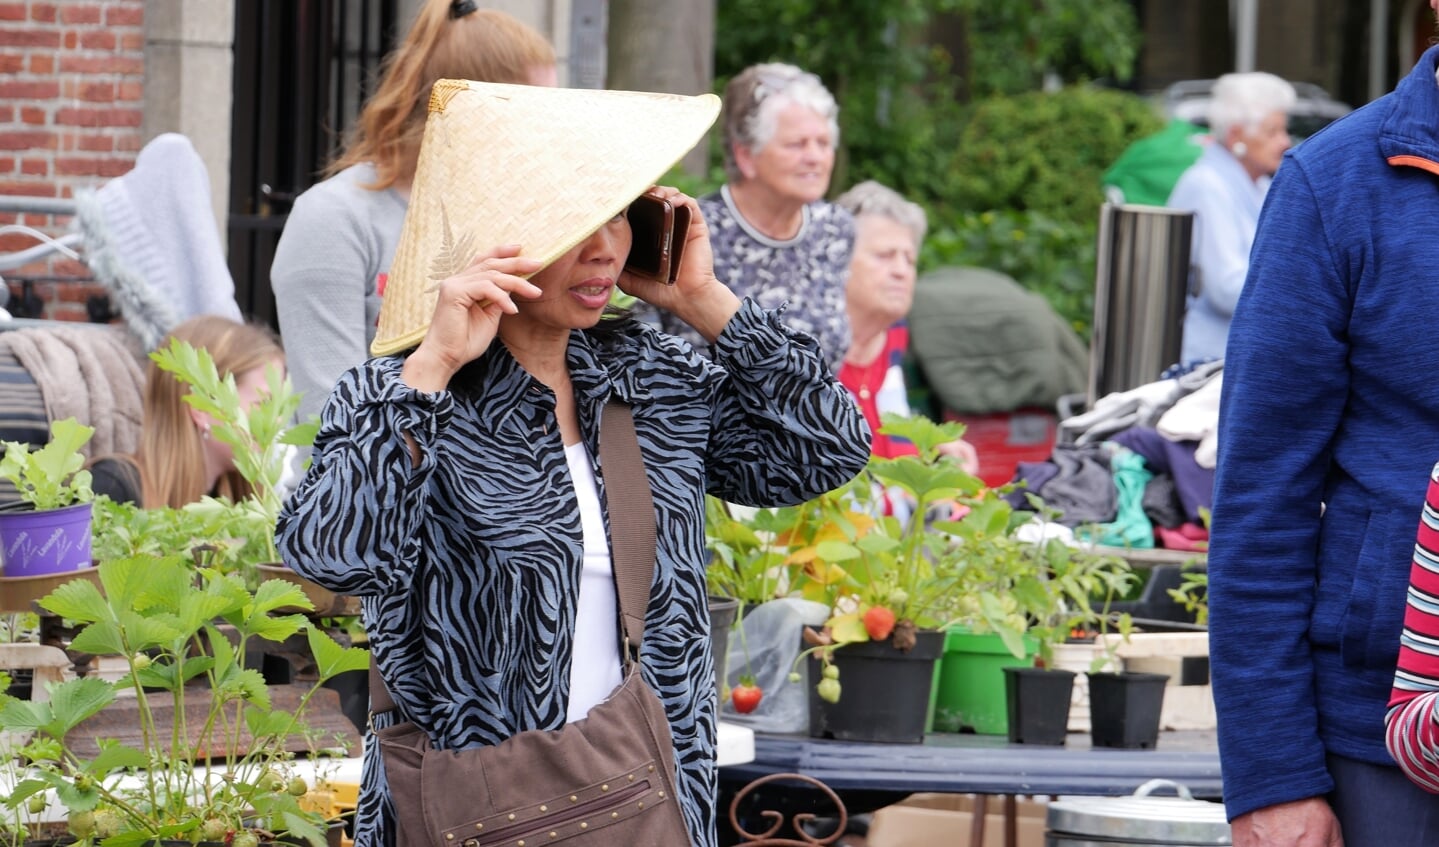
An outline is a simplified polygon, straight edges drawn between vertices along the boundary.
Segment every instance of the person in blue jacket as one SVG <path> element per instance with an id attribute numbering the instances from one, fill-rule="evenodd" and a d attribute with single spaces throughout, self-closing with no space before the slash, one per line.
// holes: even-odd
<path id="1" fill-rule="evenodd" d="M 1439 345 L 1433 342 L 1439 299 L 1439 275 L 1434 260 L 1439 235 L 1439 51 L 1431 47 L 1393 92 L 1327 127 L 1287 154 L 1262 211 L 1246 284 L 1237 306 L 1227 346 L 1210 553 L 1211 662 L 1226 806 L 1235 846 L 1439 844 L 1439 801 L 1407 781 L 1385 750 L 1384 717 L 1397 658 L 1412 552 L 1430 470 L 1439 451 Z"/>

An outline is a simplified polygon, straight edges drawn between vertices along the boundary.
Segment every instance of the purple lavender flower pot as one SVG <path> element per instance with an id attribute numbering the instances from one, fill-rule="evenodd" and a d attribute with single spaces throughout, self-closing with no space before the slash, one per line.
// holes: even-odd
<path id="1" fill-rule="evenodd" d="M 5 577 L 30 577 L 77 571 L 92 565 L 91 538 L 92 503 L 87 502 L 59 509 L 38 511 L 0 512 L 0 563 Z"/>

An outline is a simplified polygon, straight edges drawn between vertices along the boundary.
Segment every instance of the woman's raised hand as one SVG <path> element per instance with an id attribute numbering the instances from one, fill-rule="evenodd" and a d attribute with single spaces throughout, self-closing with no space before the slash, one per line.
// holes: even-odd
<path id="1" fill-rule="evenodd" d="M 621 290 L 652 305 L 670 312 L 686 322 L 712 343 L 739 307 L 739 298 L 715 277 L 708 229 L 696 200 L 669 186 L 654 186 L 649 192 L 664 198 L 674 205 L 684 205 L 690 209 L 691 222 L 685 239 L 681 263 L 675 283 L 670 285 L 622 271 L 618 281 Z"/>
<path id="2" fill-rule="evenodd" d="M 536 298 L 541 290 L 523 277 L 539 270 L 541 263 L 536 259 L 519 256 L 520 245 L 503 245 L 478 256 L 462 271 L 440 282 L 434 315 L 424 338 L 407 360 L 403 370 L 403 378 L 411 387 L 425 391 L 443 390 L 455 372 L 484 353 L 497 335 L 500 317 L 518 312 L 514 298 Z"/>

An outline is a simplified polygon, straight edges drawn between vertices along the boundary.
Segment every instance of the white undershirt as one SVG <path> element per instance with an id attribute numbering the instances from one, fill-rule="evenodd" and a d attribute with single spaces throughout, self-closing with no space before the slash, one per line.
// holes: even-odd
<path id="1" fill-rule="evenodd" d="M 586 449 L 581 441 L 566 448 L 566 456 L 574 483 L 581 518 L 584 543 L 584 557 L 578 602 L 570 680 L 567 722 L 573 722 L 586 716 L 591 708 L 604 700 L 622 682 L 616 593 L 609 547 L 598 496 L 598 490 Z"/>

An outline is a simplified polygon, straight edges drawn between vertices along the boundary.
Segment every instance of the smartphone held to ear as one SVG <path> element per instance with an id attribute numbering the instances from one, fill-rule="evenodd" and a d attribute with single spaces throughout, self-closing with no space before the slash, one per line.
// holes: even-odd
<path id="1" fill-rule="evenodd" d="M 690 220 L 689 206 L 675 204 L 649 193 L 639 196 L 629 207 L 627 215 L 632 234 L 632 246 L 624 269 L 632 273 L 668 284 L 675 283 Z"/>

